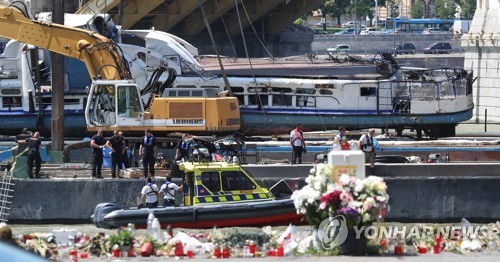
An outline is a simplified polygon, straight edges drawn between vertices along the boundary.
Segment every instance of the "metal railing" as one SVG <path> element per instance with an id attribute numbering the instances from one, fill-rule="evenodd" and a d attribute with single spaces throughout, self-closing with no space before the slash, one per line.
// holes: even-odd
<path id="1" fill-rule="evenodd" d="M 406 114 L 411 113 L 410 107 L 412 101 L 436 101 L 448 99 L 453 99 L 466 96 L 466 79 L 458 79 L 460 80 L 434 82 L 416 81 L 397 81 L 389 83 L 386 85 L 379 85 L 378 96 L 378 112 L 384 114 L 395 114 L 399 113 Z"/>
<path id="2" fill-rule="evenodd" d="M 7 222 L 10 214 L 10 207 L 12 203 L 13 194 L 14 190 L 11 188 L 15 185 L 12 182 L 12 174 L 6 169 L 2 178 L 0 182 L 0 222 Z"/>

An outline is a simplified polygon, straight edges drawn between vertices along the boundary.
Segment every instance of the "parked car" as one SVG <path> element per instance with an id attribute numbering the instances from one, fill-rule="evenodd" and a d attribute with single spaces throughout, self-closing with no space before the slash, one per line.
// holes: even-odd
<path id="1" fill-rule="evenodd" d="M 357 27 L 361 28 L 365 27 L 365 26 L 357 22 L 351 21 L 347 22 L 346 22 L 342 24 L 342 27 Z"/>
<path id="2" fill-rule="evenodd" d="M 349 45 L 343 44 L 338 44 L 340 45 L 335 45 L 327 49 L 327 52 L 331 54 L 344 53 L 350 53 L 351 51 L 351 49 Z"/>
<path id="3" fill-rule="evenodd" d="M 354 35 L 355 33 L 355 29 L 353 28 L 350 28 L 334 33 L 336 35 Z M 362 30 L 360 29 L 356 29 L 358 35 L 360 31 Z"/>
<path id="4" fill-rule="evenodd" d="M 446 34 L 449 32 L 445 31 L 444 31 L 438 28 L 425 28 L 422 32 L 422 34 Z"/>
<path id="5" fill-rule="evenodd" d="M 349 27 L 347 28 L 354 27 L 361 27 L 361 25 L 357 22 L 353 21 L 349 21 L 347 22 L 342 24 L 341 26 L 344 27 Z"/>
<path id="6" fill-rule="evenodd" d="M 373 28 L 367 28 L 363 29 L 360 33 L 360 35 L 382 35 L 386 34 L 385 31 L 379 30 L 381 29 Z"/>
<path id="7" fill-rule="evenodd" d="M 398 44 L 395 49 L 393 53 L 396 54 L 415 54 L 416 52 L 416 48 L 413 43 L 398 43 Z"/>
<path id="8" fill-rule="evenodd" d="M 424 47 L 424 50 L 423 50 L 425 54 L 429 54 L 433 53 L 437 54 L 442 53 L 450 53 L 452 49 L 451 45 L 448 43 L 443 43 L 439 42 L 441 43 L 434 43 L 429 46 Z"/>

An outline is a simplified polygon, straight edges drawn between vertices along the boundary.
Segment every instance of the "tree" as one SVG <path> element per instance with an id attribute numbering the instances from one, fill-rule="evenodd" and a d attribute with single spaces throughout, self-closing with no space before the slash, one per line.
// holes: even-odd
<path id="1" fill-rule="evenodd" d="M 436 0 L 435 5 L 435 16 L 442 19 L 447 19 L 454 18 L 454 16 L 456 12 L 456 3 L 452 0 Z"/>
<path id="2" fill-rule="evenodd" d="M 330 0 L 325 2 L 322 6 L 322 11 L 326 12 L 325 13 L 333 18 L 336 18 L 337 22 L 337 26 L 341 24 L 341 16 L 345 14 L 347 6 L 349 6 L 350 2 L 350 0 Z"/>
<path id="3" fill-rule="evenodd" d="M 419 1 L 415 1 L 411 8 L 411 10 L 410 14 L 412 19 L 416 19 L 423 18 L 423 16 L 424 12 L 422 3 Z"/>
<path id="4" fill-rule="evenodd" d="M 460 14 L 461 18 L 471 20 L 475 12 L 476 8 L 477 1 L 475 0 L 456 0 L 458 1 L 457 3 L 461 8 L 461 10 Z"/>
<path id="5" fill-rule="evenodd" d="M 388 17 L 398 17 L 399 15 L 399 4 L 398 6 L 399 1 L 397 0 L 387 0 L 388 10 Z"/>
<path id="6" fill-rule="evenodd" d="M 370 25 L 371 24 L 375 14 L 375 1 L 373 0 L 348 0 L 348 4 L 349 4 L 346 9 L 347 9 L 348 13 L 352 14 L 356 14 L 357 18 L 360 19 L 358 18 L 368 17 L 370 21 Z M 378 6 L 380 7 L 385 5 L 386 1 L 387 0 L 379 0 L 378 2 Z"/>

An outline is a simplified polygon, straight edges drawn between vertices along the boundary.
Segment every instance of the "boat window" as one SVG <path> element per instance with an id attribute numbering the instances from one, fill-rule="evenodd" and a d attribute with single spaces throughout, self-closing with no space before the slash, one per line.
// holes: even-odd
<path id="1" fill-rule="evenodd" d="M 22 97 L 3 97 L 2 99 L 3 107 L 22 107 Z"/>
<path id="2" fill-rule="evenodd" d="M 168 97 L 176 97 L 177 95 L 177 91 L 168 91 Z"/>
<path id="3" fill-rule="evenodd" d="M 232 92 L 237 93 L 242 93 L 244 92 L 244 88 L 242 87 L 231 87 Z"/>
<path id="4" fill-rule="evenodd" d="M 245 104 L 244 99 L 244 95 L 234 95 L 238 100 L 239 105 L 243 105 Z"/>
<path id="5" fill-rule="evenodd" d="M 290 88 L 274 87 L 272 88 L 272 92 L 283 93 L 291 93 L 292 91 L 292 89 Z"/>
<path id="6" fill-rule="evenodd" d="M 311 96 L 297 96 L 296 99 L 296 106 L 301 107 L 314 107 L 316 106 L 316 102 L 315 97 Z"/>
<path id="7" fill-rule="evenodd" d="M 319 92 L 320 95 L 331 95 L 334 93 L 330 90 L 324 89 L 320 89 Z"/>
<path id="8" fill-rule="evenodd" d="M 192 95 L 190 96 L 195 97 L 203 97 L 203 92 L 198 90 L 196 91 L 192 91 Z"/>
<path id="9" fill-rule="evenodd" d="M 67 105 L 76 105 L 80 104 L 80 99 L 76 98 L 65 98 L 64 100 L 64 104 Z"/>
<path id="10" fill-rule="evenodd" d="M 219 88 L 207 88 L 202 90 L 205 91 L 206 95 L 206 97 L 217 97 L 219 92 L 223 91 Z"/>
<path id="11" fill-rule="evenodd" d="M 268 95 L 260 95 L 259 97 L 256 95 L 249 95 L 248 98 L 249 102 L 248 100 L 249 105 L 256 105 L 267 106 L 268 104 Z M 260 101 L 259 99 L 260 96 Z"/>
<path id="12" fill-rule="evenodd" d="M 219 173 L 217 172 L 204 172 L 201 174 L 202 182 L 203 186 L 204 186 L 209 190 L 212 192 L 215 192 L 220 191 L 220 186 Z"/>
<path id="13" fill-rule="evenodd" d="M 297 88 L 296 91 L 297 94 L 313 94 L 315 93 L 315 89 L 309 88 Z"/>
<path id="14" fill-rule="evenodd" d="M 287 95 L 281 94 L 282 95 L 274 94 L 272 98 L 273 107 L 274 106 L 292 106 L 292 97 L 291 95 Z"/>
<path id="15" fill-rule="evenodd" d="M 361 91 L 360 96 L 376 96 L 376 88 L 374 87 L 361 87 L 360 90 Z"/>
<path id="16" fill-rule="evenodd" d="M 258 93 L 265 92 L 263 93 L 267 92 L 267 88 L 265 87 L 249 87 L 248 90 L 248 92 L 253 93 L 260 92 Z"/>
<path id="17" fill-rule="evenodd" d="M 332 84 L 315 84 L 315 88 L 318 89 L 322 88 L 331 89 L 335 89 L 335 86 Z"/>
<path id="18" fill-rule="evenodd" d="M 222 172 L 222 182 L 223 186 L 222 187 L 224 191 L 245 190 L 252 190 L 256 188 L 255 184 L 242 172 L 240 171 L 229 171 L 225 172 Z"/>
<path id="19" fill-rule="evenodd" d="M 4 88 L 6 89 L 2 89 L 1 92 L 4 95 L 20 95 L 21 93 L 21 89 L 13 88 Z"/>
<path id="20" fill-rule="evenodd" d="M 178 96 L 181 97 L 188 97 L 190 96 L 190 92 L 189 90 L 186 90 L 182 91 L 178 91 Z"/>

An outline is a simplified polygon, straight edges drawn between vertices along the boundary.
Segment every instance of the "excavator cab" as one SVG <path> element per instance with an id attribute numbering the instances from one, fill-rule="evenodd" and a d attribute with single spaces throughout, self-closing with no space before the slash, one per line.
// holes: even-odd
<path id="1" fill-rule="evenodd" d="M 86 119 L 86 123 L 89 130 L 93 130 L 101 128 L 104 130 L 110 130 L 117 127 L 125 127 L 142 126 L 143 122 L 144 110 L 138 89 L 134 82 L 122 80 L 118 81 L 113 81 L 99 80 L 94 82 L 89 91 L 85 115 Z"/>

